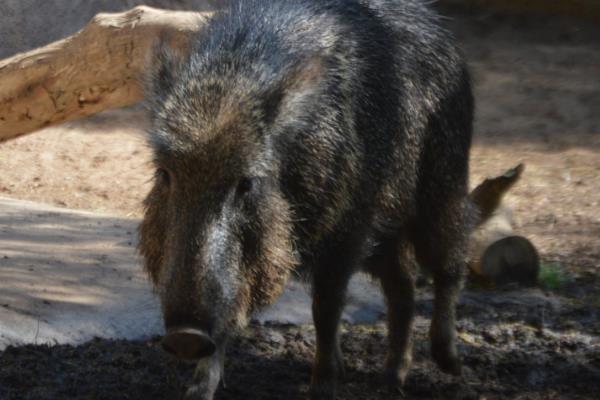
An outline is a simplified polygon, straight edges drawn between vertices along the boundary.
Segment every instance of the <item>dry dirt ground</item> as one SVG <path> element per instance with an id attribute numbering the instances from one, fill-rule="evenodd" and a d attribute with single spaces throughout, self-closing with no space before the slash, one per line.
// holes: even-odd
<path id="1" fill-rule="evenodd" d="M 470 288 L 468 299 L 459 305 L 459 341 L 465 364 L 464 379 L 454 379 L 439 373 L 429 359 L 426 337 L 431 302 L 419 301 L 416 327 L 415 366 L 403 393 L 386 391 L 378 378 L 385 347 L 385 326 L 345 326 L 342 343 L 348 371 L 340 390 L 340 399 L 450 398 L 595 399 L 600 391 L 600 286 L 600 156 L 600 27 L 583 22 L 559 18 L 506 15 L 448 8 L 444 10 L 471 63 L 477 103 L 476 134 L 472 154 L 472 182 L 496 174 L 522 161 L 527 165 L 523 178 L 507 198 L 516 218 L 518 232 L 535 242 L 545 265 L 554 265 L 561 273 L 558 288 L 538 292 L 542 299 L 534 305 L 506 291 Z M 111 112 L 0 145 L 0 195 L 51 203 L 56 205 L 137 216 L 151 176 L 148 153 L 140 129 L 148 124 L 139 108 Z M 0 354 L 0 399 L 176 399 L 193 368 L 173 361 L 161 353 L 156 340 L 142 342 L 97 340 L 81 346 L 13 347 Z M 302 399 L 306 392 L 315 335 L 310 327 L 278 326 L 253 326 L 231 348 L 227 372 L 227 388 L 219 391 L 218 399 Z"/>

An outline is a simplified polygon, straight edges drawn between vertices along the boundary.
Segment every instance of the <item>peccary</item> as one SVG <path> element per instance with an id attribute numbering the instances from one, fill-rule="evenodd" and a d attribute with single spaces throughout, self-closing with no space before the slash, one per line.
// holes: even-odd
<path id="1" fill-rule="evenodd" d="M 177 56 L 164 45 L 157 51 L 148 89 L 153 126 L 149 135 L 156 166 L 155 184 L 146 200 L 140 247 L 146 267 L 160 297 L 166 330 L 163 347 L 181 359 L 200 360 L 187 398 L 211 399 L 221 379 L 226 340 L 245 326 L 253 312 L 276 300 L 291 272 L 306 271 L 312 284 L 316 350 L 311 386 L 312 399 L 334 398 L 337 378 L 343 371 L 338 335 L 338 327 L 348 281 L 353 272 L 363 269 L 380 279 L 388 306 L 389 348 L 384 370 L 391 383 L 403 384 L 410 366 L 414 287 L 411 268 L 413 257 L 434 276 L 435 300 L 430 332 L 432 356 L 443 371 L 460 375 L 461 365 L 455 346 L 455 304 L 461 285 L 472 206 L 468 198 L 468 155 L 471 139 L 473 103 L 467 68 L 448 32 L 438 26 L 438 16 L 417 0 L 233 0 L 228 8 L 217 15 L 201 33 L 187 56 Z"/>

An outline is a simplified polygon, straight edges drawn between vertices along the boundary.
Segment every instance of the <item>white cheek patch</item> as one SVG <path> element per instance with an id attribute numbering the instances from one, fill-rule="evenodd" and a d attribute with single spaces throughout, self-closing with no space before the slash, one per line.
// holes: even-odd
<path id="1" fill-rule="evenodd" d="M 239 267 L 235 254 L 236 243 L 230 228 L 229 219 L 226 215 L 221 215 L 216 223 L 212 224 L 208 229 L 202 253 L 203 257 L 202 267 L 207 281 L 212 282 L 219 287 L 222 295 L 221 301 L 226 303 L 235 299 L 238 285 Z"/>

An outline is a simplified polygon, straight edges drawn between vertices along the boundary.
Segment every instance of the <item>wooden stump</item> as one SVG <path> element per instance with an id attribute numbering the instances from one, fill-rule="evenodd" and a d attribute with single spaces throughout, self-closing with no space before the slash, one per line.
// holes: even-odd
<path id="1" fill-rule="evenodd" d="M 508 236 L 492 243 L 487 247 L 479 259 L 478 266 L 479 273 L 497 285 L 502 285 L 510 283 L 518 283 L 527 286 L 531 286 L 536 285 L 540 267 L 540 262 L 538 252 L 529 240 L 521 236 Z"/>
<path id="2" fill-rule="evenodd" d="M 478 277 L 488 283 L 499 285 L 510 283 L 517 283 L 528 286 L 536 284 L 540 266 L 538 251 L 528 239 L 515 234 L 511 211 L 505 207 L 501 207 L 503 197 L 514 185 L 520 178 L 524 170 L 524 165 L 520 164 L 497 177 L 486 179 L 471 192 L 471 197 L 479 212 L 479 225 L 470 237 L 469 268 Z"/>

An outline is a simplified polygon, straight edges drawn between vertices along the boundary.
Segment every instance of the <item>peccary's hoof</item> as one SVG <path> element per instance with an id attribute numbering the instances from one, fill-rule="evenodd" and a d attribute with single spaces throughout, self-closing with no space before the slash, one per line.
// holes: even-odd
<path id="1" fill-rule="evenodd" d="M 453 335 L 447 333 L 443 336 L 444 330 L 436 330 L 431 329 L 431 353 L 432 357 L 442 372 L 444 372 L 456 376 L 462 376 L 462 364 L 455 347 L 454 342 Z"/>
<path id="2" fill-rule="evenodd" d="M 197 385 L 192 385 L 192 386 L 188 388 L 183 398 L 185 400 L 213 400 L 213 398 L 212 394 L 207 393 L 206 390 Z"/>
<path id="3" fill-rule="evenodd" d="M 388 392 L 395 396 L 397 396 L 400 398 L 404 398 L 407 396 L 406 395 L 402 387 L 403 386 L 390 384 L 389 381 L 386 387 L 387 387 Z"/>
<path id="4" fill-rule="evenodd" d="M 406 380 L 408 373 L 408 369 L 400 369 L 402 370 L 394 369 L 387 369 L 384 373 L 384 378 L 386 386 L 393 392 L 401 392 Z"/>
<path id="5" fill-rule="evenodd" d="M 315 383 L 311 384 L 310 393 L 310 400 L 335 400 L 336 396 L 336 384 L 332 382 L 321 382 L 319 383 Z"/>
<path id="6" fill-rule="evenodd" d="M 434 353 L 433 357 L 441 371 L 445 373 L 450 374 L 454 376 L 462 376 L 462 363 L 458 357 L 445 355 L 443 356 Z"/>
<path id="7" fill-rule="evenodd" d="M 384 383 L 385 387 L 389 393 L 399 396 L 400 398 L 404 398 L 405 394 L 403 389 L 404 383 L 404 379 L 400 378 L 397 373 L 393 373 L 390 371 L 386 371 L 383 377 L 384 379 Z"/>
<path id="8" fill-rule="evenodd" d="M 385 381 L 388 387 L 392 388 L 397 388 L 401 389 L 404 385 L 408 374 L 410 370 L 412 362 L 412 356 L 410 351 L 407 352 L 409 353 L 399 359 L 388 356 L 388 358 L 385 363 L 384 376 Z"/>

